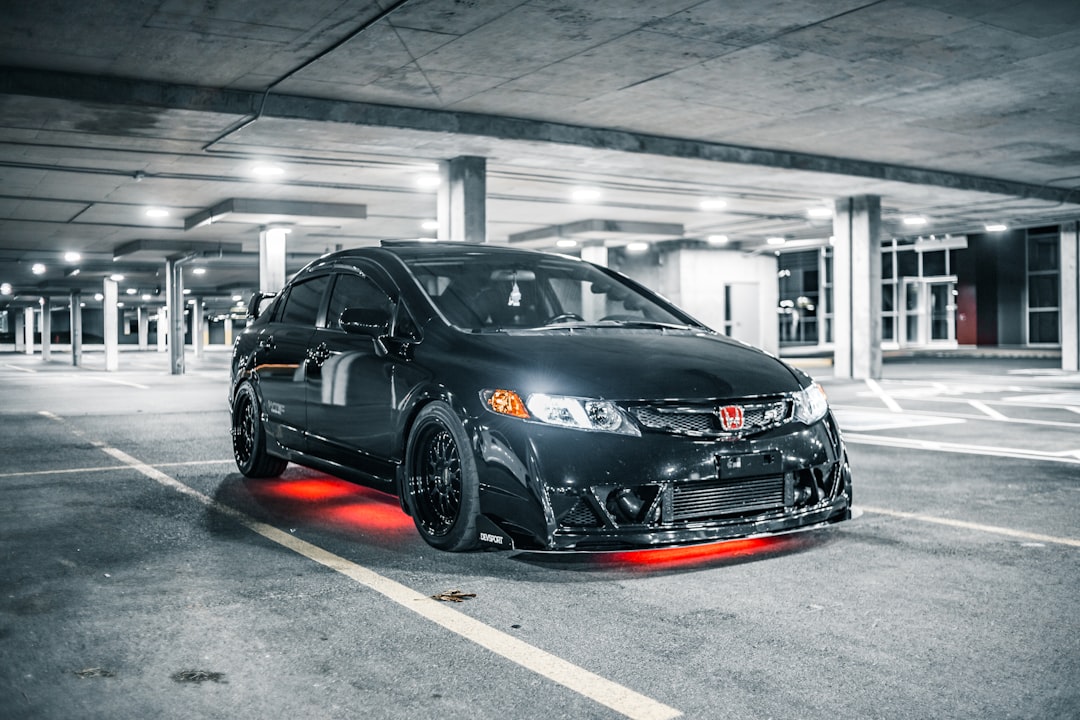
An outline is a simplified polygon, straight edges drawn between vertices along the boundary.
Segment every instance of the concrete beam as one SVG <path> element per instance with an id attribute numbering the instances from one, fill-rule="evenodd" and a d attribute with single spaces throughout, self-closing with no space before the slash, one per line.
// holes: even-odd
<path id="1" fill-rule="evenodd" d="M 752 147 L 508 117 L 248 91 L 0 66 L 0 94 L 33 96 L 112 105 L 131 105 L 230 114 L 241 116 L 303 120 L 476 136 L 507 140 L 553 143 L 632 153 L 826 173 L 1068 203 L 1080 201 L 1076 190 L 930 169 Z"/>

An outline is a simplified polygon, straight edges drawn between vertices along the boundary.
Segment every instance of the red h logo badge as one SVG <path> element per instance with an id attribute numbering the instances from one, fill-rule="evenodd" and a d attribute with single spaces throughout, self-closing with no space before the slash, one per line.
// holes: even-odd
<path id="1" fill-rule="evenodd" d="M 740 406 L 732 405 L 724 406 L 718 408 L 718 414 L 722 428 L 726 431 L 733 431 L 742 429 L 744 424 L 744 417 L 743 410 Z"/>

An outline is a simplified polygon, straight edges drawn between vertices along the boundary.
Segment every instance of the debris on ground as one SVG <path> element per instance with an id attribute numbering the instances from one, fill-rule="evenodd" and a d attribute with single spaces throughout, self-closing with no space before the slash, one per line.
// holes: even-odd
<path id="1" fill-rule="evenodd" d="M 112 671 L 104 668 L 96 667 L 92 667 L 76 671 L 73 673 L 80 678 L 115 677 L 115 673 Z"/>
<path id="2" fill-rule="evenodd" d="M 171 677 L 175 682 L 200 683 L 210 681 L 217 683 L 224 682 L 224 673 L 193 669 L 189 670 L 183 670 L 173 674 Z"/>
<path id="3" fill-rule="evenodd" d="M 477 594 L 473 593 L 467 593 L 457 589 L 456 589 L 430 596 L 435 600 L 447 602 L 462 602 L 466 599 L 475 598 Z"/>

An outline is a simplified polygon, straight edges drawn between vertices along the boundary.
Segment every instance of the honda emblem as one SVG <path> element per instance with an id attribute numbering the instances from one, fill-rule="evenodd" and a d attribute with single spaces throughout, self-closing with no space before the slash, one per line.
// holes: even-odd
<path id="1" fill-rule="evenodd" d="M 716 410 L 723 430 L 728 431 L 734 431 L 742 429 L 744 424 L 744 416 L 742 407 L 735 405 L 721 406 Z"/>

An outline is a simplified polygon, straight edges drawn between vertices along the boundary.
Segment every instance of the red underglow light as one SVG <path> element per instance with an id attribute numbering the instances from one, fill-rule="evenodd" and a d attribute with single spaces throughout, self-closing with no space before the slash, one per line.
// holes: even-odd
<path id="1" fill-rule="evenodd" d="M 348 531 L 370 537 L 393 538 L 396 542 L 404 535 L 415 537 L 412 519 L 401 510 L 397 499 L 390 495 L 329 476 L 300 476 L 299 477 L 249 483 L 248 488 L 254 498 L 274 514 L 286 517 L 292 522 L 300 521 L 314 526 Z"/>
<path id="2" fill-rule="evenodd" d="M 774 537 L 749 538 L 698 545 L 626 551 L 604 554 L 602 563 L 607 564 L 646 567 L 656 567 L 660 566 L 677 567 L 703 565 L 736 558 L 745 558 L 794 550 L 804 546 L 804 541 L 793 536 L 778 536 Z"/>

